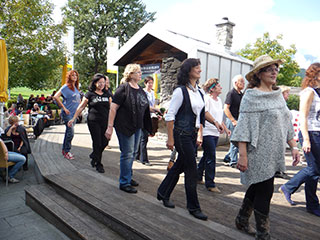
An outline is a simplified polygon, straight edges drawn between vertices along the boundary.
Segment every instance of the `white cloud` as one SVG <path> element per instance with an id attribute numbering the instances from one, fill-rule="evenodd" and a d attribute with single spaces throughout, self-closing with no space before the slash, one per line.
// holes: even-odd
<path id="1" fill-rule="evenodd" d="M 222 17 L 227 17 L 236 24 L 234 31 L 233 46 L 232 50 L 238 50 L 244 47 L 248 43 L 254 43 L 258 37 L 262 37 L 264 32 L 269 32 L 272 38 L 274 38 L 281 33 L 283 36 L 282 44 L 287 48 L 294 43 L 297 49 L 296 59 L 301 67 L 305 67 L 312 62 L 306 60 L 304 56 L 308 54 L 314 56 L 319 62 L 320 58 L 320 46 L 319 42 L 320 36 L 320 31 L 318 31 L 320 25 L 320 21 L 298 21 L 294 19 L 290 21 L 285 21 L 279 16 L 272 13 L 272 8 L 275 4 L 273 0 L 255 1 L 257 0 L 229 0 L 225 1 L 215 0 L 192 0 L 188 2 L 172 4 L 165 12 L 161 12 L 157 17 L 157 22 L 167 28 L 185 34 L 207 41 L 215 41 L 215 24 L 221 22 Z"/>

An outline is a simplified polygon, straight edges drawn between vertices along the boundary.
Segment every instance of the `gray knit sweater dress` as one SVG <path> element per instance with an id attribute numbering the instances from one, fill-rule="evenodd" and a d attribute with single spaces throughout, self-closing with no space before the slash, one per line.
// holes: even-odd
<path id="1" fill-rule="evenodd" d="M 287 144 L 294 136 L 294 130 L 290 118 L 290 114 L 280 89 L 269 92 L 265 92 L 255 89 L 247 89 L 243 97 L 240 106 L 240 113 L 237 125 L 231 137 L 231 141 L 237 145 L 238 142 L 247 142 L 248 169 L 244 172 L 241 172 L 241 183 L 245 185 L 249 185 L 261 182 L 269 179 L 273 177 L 276 171 L 280 171 L 285 172 L 285 152 Z"/>

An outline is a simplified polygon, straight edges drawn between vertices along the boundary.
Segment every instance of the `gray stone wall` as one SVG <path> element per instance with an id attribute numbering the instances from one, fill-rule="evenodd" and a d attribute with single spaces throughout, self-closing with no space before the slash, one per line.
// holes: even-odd
<path id="1" fill-rule="evenodd" d="M 170 101 L 173 91 L 177 85 L 177 77 L 178 69 L 179 69 L 181 65 L 181 61 L 173 57 L 167 57 L 169 58 L 165 58 L 162 60 L 161 73 L 161 82 L 160 86 L 161 90 L 160 99 L 160 104 L 163 105 L 169 101 Z"/>

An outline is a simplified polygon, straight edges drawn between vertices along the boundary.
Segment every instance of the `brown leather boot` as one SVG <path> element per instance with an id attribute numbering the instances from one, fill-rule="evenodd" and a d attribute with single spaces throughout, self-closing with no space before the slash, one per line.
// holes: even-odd
<path id="1" fill-rule="evenodd" d="M 246 197 L 243 201 L 242 205 L 237 216 L 235 220 L 236 228 L 250 235 L 253 235 L 253 237 L 256 233 L 255 229 L 251 226 L 249 224 L 249 219 L 252 214 L 253 210 L 253 203 L 247 198 Z"/>
<path id="2" fill-rule="evenodd" d="M 271 239 L 270 232 L 269 218 L 268 216 L 263 214 L 256 210 L 254 210 L 254 212 L 256 223 L 256 230 L 257 228 L 255 239 L 258 240 L 269 240 Z"/>

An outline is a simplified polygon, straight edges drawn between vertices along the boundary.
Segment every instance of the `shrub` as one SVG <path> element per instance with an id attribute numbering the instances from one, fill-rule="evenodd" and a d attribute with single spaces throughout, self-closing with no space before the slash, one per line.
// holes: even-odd
<path id="1" fill-rule="evenodd" d="M 299 111 L 299 103 L 300 99 L 298 95 L 289 95 L 289 97 L 287 101 L 287 105 L 290 110 L 295 110 Z"/>

